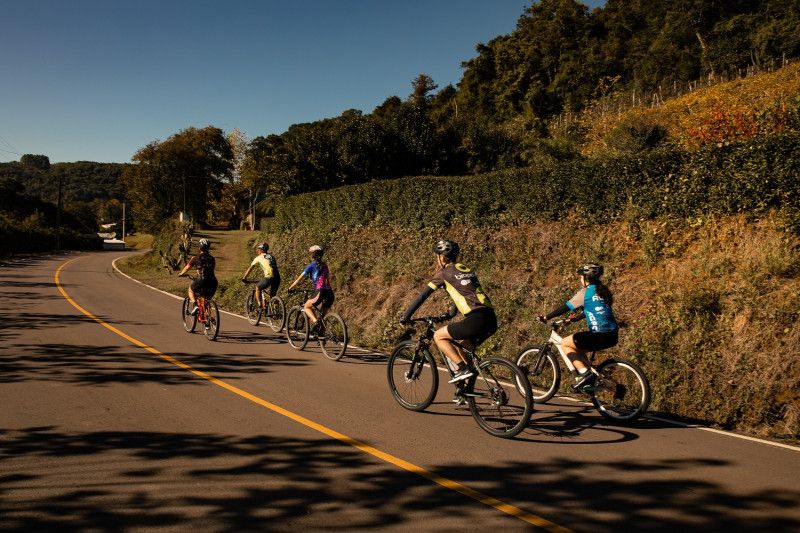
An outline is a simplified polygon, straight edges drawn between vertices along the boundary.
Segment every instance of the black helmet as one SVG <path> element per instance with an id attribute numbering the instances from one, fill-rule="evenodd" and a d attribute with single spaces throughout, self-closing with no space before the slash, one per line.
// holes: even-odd
<path id="1" fill-rule="evenodd" d="M 460 250 L 459 245 L 455 242 L 450 240 L 444 239 L 439 239 L 433 246 L 433 252 L 438 255 L 442 255 L 446 257 L 451 260 L 456 258 Z"/>
<path id="2" fill-rule="evenodd" d="M 593 263 L 587 263 L 582 265 L 578 268 L 576 272 L 581 275 L 588 279 L 596 279 L 603 275 L 604 269 L 602 265 Z"/>
<path id="3" fill-rule="evenodd" d="M 205 238 L 201 238 L 198 245 L 201 251 L 208 251 L 210 248 L 210 241 Z"/>
<path id="4" fill-rule="evenodd" d="M 258 244 L 257 249 L 262 251 L 266 253 L 269 249 L 269 246 L 267 242 L 263 242 Z"/>

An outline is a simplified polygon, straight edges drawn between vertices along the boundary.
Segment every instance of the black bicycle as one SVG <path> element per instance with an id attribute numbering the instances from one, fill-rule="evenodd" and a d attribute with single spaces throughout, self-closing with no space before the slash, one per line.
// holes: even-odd
<path id="1" fill-rule="evenodd" d="M 468 379 L 456 383 L 456 400 L 465 400 L 473 417 L 481 428 L 492 435 L 503 438 L 512 438 L 528 426 L 533 410 L 532 396 L 526 375 L 512 361 L 499 357 L 482 358 L 458 342 L 452 341 L 467 355 L 475 375 Z M 426 325 L 417 340 L 403 340 L 396 345 L 389 358 L 387 368 L 387 378 L 392 395 L 401 406 L 412 411 L 422 411 L 432 404 L 438 391 L 439 375 L 436 359 L 431 351 L 433 336 L 436 330 L 436 324 L 450 319 L 449 315 L 419 317 L 410 321 Z M 449 359 L 440 354 L 450 376 L 456 372 Z"/>
<path id="2" fill-rule="evenodd" d="M 339 360 L 345 355 L 348 341 L 348 336 L 346 323 L 337 313 L 328 311 L 323 315 L 321 309 L 315 304 L 312 308 L 317 320 L 317 332 L 310 332 L 309 322 L 303 307 L 303 303 L 308 300 L 315 291 L 306 289 L 290 289 L 289 294 L 303 295 L 299 304 L 289 308 L 286 317 L 286 332 L 289 343 L 293 348 L 300 350 L 304 349 L 310 340 L 316 339 L 324 355 L 332 360 Z"/>
<path id="3" fill-rule="evenodd" d="M 277 333 L 283 330 L 285 326 L 286 316 L 286 307 L 284 301 L 278 295 L 270 297 L 262 291 L 262 300 L 268 297 L 268 302 L 265 307 L 260 305 L 256 297 L 256 287 L 257 281 L 247 279 L 244 283 L 253 285 L 252 289 L 248 291 L 244 306 L 245 311 L 248 321 L 251 325 L 257 326 L 263 318 L 271 329 Z"/>
<path id="4" fill-rule="evenodd" d="M 615 421 L 632 421 L 643 415 L 647 410 L 651 396 L 649 381 L 641 368 L 631 361 L 618 357 L 611 357 L 592 369 L 598 375 L 595 384 L 580 391 L 589 396 L 594 406 L 603 417 Z M 533 391 L 533 399 L 535 403 L 544 403 L 550 400 L 559 389 L 561 376 L 557 353 L 572 374 L 576 372 L 574 366 L 561 346 L 562 336 L 558 333 L 562 327 L 579 319 L 578 316 L 552 322 L 550 336 L 544 344 L 525 346 L 517 355 L 517 364 L 526 374 Z M 595 351 L 588 356 L 590 361 L 595 357 Z"/>

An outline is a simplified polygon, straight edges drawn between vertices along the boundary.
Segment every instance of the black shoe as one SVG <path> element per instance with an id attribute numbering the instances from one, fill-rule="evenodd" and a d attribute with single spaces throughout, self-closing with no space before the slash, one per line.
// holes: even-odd
<path id="1" fill-rule="evenodd" d="M 450 381 L 449 379 L 449 383 L 453 383 L 464 380 L 468 379 L 474 375 L 473 371 L 468 368 L 464 368 L 466 369 L 460 370 L 456 373 Z"/>
<path id="2" fill-rule="evenodd" d="M 596 383 L 597 375 L 593 371 L 589 370 L 585 374 L 576 376 L 576 382 L 572 388 L 577 391 L 592 387 Z"/>

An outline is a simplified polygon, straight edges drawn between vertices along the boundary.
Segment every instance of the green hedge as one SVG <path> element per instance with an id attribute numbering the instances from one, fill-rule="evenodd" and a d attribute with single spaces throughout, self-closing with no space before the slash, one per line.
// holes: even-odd
<path id="1" fill-rule="evenodd" d="M 792 133 L 758 138 L 731 145 L 714 146 L 691 152 L 674 149 L 662 149 L 639 155 L 579 160 L 545 168 L 511 170 L 466 177 L 415 177 L 367 183 L 290 197 L 276 205 L 274 217 L 267 226 L 269 231 L 289 230 L 301 226 L 327 231 L 340 226 L 393 225 L 407 228 L 442 227 L 458 222 L 478 226 L 532 221 L 541 218 L 558 219 L 573 211 L 587 220 L 607 222 L 634 214 L 643 218 L 663 216 L 689 218 L 711 214 L 745 213 L 758 216 L 779 208 L 796 231 L 800 226 L 800 134 Z"/>
<path id="2" fill-rule="evenodd" d="M 44 252 L 55 250 L 57 241 L 55 228 L 39 226 L 18 221 L 0 214 L 0 257 L 8 256 L 17 253 Z M 62 249 L 75 250 L 81 250 L 102 249 L 103 240 L 95 235 L 87 235 L 79 234 L 73 230 L 62 228 L 60 243 Z"/>

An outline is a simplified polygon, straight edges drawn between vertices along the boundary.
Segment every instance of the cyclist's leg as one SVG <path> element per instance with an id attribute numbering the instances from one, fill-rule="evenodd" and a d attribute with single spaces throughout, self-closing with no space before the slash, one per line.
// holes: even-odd
<path id="1" fill-rule="evenodd" d="M 466 360 L 458 347 L 450 341 L 454 340 L 448 330 L 448 326 L 443 326 L 436 331 L 434 335 L 434 341 L 441 352 L 457 367 L 462 363 L 466 364 Z"/>
<path id="2" fill-rule="evenodd" d="M 263 307 L 263 295 L 265 294 L 265 290 L 270 286 L 271 282 L 271 278 L 264 278 L 256 284 L 256 299 L 259 305 Z"/>
<path id="3" fill-rule="evenodd" d="M 309 320 L 309 324 L 312 326 L 315 324 L 317 319 L 313 308 L 319 298 L 319 291 L 311 298 L 306 301 L 303 306 L 304 311 Z"/>
<path id="4" fill-rule="evenodd" d="M 591 365 L 586 356 L 587 351 L 582 350 L 575 345 L 575 334 L 562 338 L 561 345 L 568 357 L 580 374 L 583 369 L 587 369 L 591 367 Z"/>

